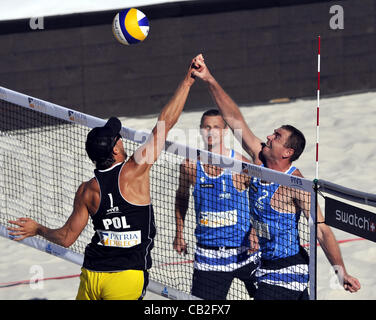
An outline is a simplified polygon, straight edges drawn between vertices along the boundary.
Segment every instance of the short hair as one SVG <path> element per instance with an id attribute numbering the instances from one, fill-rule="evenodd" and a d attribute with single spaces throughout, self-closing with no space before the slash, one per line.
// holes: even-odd
<path id="1" fill-rule="evenodd" d="M 104 170 L 110 168 L 115 162 L 115 160 L 112 153 L 107 157 L 109 158 L 94 161 L 94 162 L 96 169 L 100 170 Z"/>
<path id="2" fill-rule="evenodd" d="M 112 153 L 114 146 L 121 137 L 120 131 L 122 127 L 121 122 L 117 117 L 111 117 L 104 126 L 100 127 L 94 127 L 87 135 L 85 146 L 86 151 L 88 156 L 96 165 L 97 169 L 106 169 L 106 166 L 111 166 L 114 161 Z"/>
<path id="3" fill-rule="evenodd" d="M 219 110 L 217 109 L 210 109 L 203 113 L 203 114 L 200 121 L 200 127 L 204 126 L 203 125 L 204 119 L 206 116 L 218 116 L 222 117 L 222 118 L 226 129 L 227 125 L 227 124 L 223 118 L 223 117 Z"/>
<path id="4" fill-rule="evenodd" d="M 305 148 L 306 142 L 305 138 L 302 132 L 293 126 L 291 125 L 283 125 L 281 128 L 286 130 L 290 132 L 290 135 L 285 145 L 285 147 L 294 149 L 294 153 L 290 158 L 291 162 L 292 162 L 298 159 L 303 152 Z"/>

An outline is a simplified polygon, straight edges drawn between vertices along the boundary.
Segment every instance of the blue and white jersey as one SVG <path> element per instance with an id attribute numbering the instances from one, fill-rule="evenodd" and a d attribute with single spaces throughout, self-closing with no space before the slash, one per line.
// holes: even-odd
<path id="1" fill-rule="evenodd" d="M 292 290 L 303 291 L 306 287 L 308 280 L 308 264 L 305 251 L 300 246 L 298 226 L 300 215 L 300 211 L 296 213 L 281 212 L 272 207 L 271 202 L 274 195 L 280 185 L 275 183 L 264 183 L 258 178 L 253 178 L 249 190 L 249 195 L 252 219 L 252 222 L 258 236 L 261 254 L 261 266 L 257 272 L 258 280 L 266 282 L 270 284 L 279 285 Z M 291 174 L 297 169 L 292 165 L 286 173 Z"/>
<path id="2" fill-rule="evenodd" d="M 262 258 L 267 260 L 289 257 L 299 252 L 299 236 L 297 227 L 300 216 L 300 212 L 296 213 L 288 213 L 277 211 L 272 207 L 271 202 L 274 195 L 280 185 L 275 183 L 262 183 L 259 178 L 253 178 L 251 182 L 249 196 L 252 215 L 259 240 L 259 244 L 262 252 Z M 285 173 L 292 174 L 297 168 L 293 166 Z"/>
<path id="3" fill-rule="evenodd" d="M 215 177 L 210 176 L 206 174 L 200 161 L 197 161 L 196 180 L 193 193 L 195 206 L 196 218 L 196 227 L 195 234 L 197 241 L 197 246 L 195 260 L 195 268 L 202 270 L 231 271 L 236 269 L 256 259 L 248 255 L 249 243 L 249 235 L 251 227 L 249 208 L 248 190 L 238 191 L 233 183 L 233 178 L 231 172 L 227 170 L 223 170 L 221 174 Z M 234 150 L 231 150 L 231 157 L 234 157 Z"/>

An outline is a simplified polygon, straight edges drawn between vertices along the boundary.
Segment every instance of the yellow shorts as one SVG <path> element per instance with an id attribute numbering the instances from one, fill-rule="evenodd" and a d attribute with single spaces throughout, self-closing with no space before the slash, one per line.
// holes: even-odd
<path id="1" fill-rule="evenodd" d="M 146 291 L 146 287 L 148 283 L 148 272 L 141 270 L 127 270 L 119 272 L 97 272 L 88 270 L 81 267 L 80 284 L 76 298 L 76 300 L 138 300 L 142 299 Z"/>

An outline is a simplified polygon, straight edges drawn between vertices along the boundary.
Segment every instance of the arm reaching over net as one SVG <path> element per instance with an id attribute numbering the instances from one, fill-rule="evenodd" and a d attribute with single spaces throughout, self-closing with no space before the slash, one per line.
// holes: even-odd
<path id="1" fill-rule="evenodd" d="M 180 83 L 173 96 L 163 108 L 159 115 L 157 122 L 146 142 L 138 148 L 127 162 L 125 168 L 121 174 L 125 176 L 126 186 L 122 190 L 124 197 L 129 201 L 136 204 L 143 204 L 151 202 L 150 195 L 150 170 L 152 166 L 158 158 L 164 148 L 168 133 L 176 123 L 183 109 L 191 87 L 195 81 L 191 74 L 194 66 L 192 61 L 183 79 Z"/>
<path id="2" fill-rule="evenodd" d="M 232 130 L 235 136 L 242 145 L 245 151 L 251 156 L 254 163 L 257 164 L 261 164 L 259 156 L 262 149 L 262 142 L 251 130 L 248 126 L 238 106 L 230 96 L 225 91 L 213 76 L 206 65 L 202 54 L 200 54 L 194 58 L 194 63 L 199 67 L 195 70 L 193 70 L 192 74 L 207 83 L 210 94 L 221 112 L 224 119 Z"/>
<path id="3" fill-rule="evenodd" d="M 162 151 L 169 131 L 177 121 L 184 107 L 191 86 L 195 80 L 191 75 L 194 65 L 191 63 L 182 81 L 172 97 L 162 110 L 148 140 L 144 145 L 137 149 L 124 166 L 126 170 L 122 170 L 119 183 L 122 194 L 127 200 L 134 204 L 141 205 L 150 203 L 150 185 L 149 172 L 151 167 Z M 100 202 L 100 192 L 98 184 L 94 178 L 81 184 L 76 193 L 72 214 L 61 228 L 53 229 L 44 226 L 29 218 L 23 217 L 9 222 L 17 227 L 9 227 L 10 234 L 15 236 L 15 240 L 19 241 L 32 236 L 39 235 L 56 244 L 67 247 L 74 243 L 87 224 L 89 217 L 96 213 Z M 111 159 L 109 167 L 124 161 L 126 157 L 120 134 L 121 124 L 118 119 L 111 118 L 104 127 L 96 127 L 89 133 L 86 145 L 86 150 L 91 160 L 97 165 Z"/>
<path id="4" fill-rule="evenodd" d="M 149 138 L 144 145 L 137 150 L 134 155 L 137 164 L 146 168 L 155 162 L 162 151 L 163 150 L 168 133 L 176 123 L 183 109 L 191 87 L 195 80 L 192 76 L 192 72 L 194 67 L 193 61 L 192 61 L 184 78 L 179 85 L 170 101 L 165 105 L 161 112 Z"/>

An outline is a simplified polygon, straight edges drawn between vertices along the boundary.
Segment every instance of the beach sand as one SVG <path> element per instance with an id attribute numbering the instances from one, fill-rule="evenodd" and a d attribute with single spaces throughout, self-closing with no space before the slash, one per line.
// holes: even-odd
<path id="1" fill-rule="evenodd" d="M 376 140 L 374 135 L 376 131 L 376 93 L 371 92 L 321 99 L 320 116 L 319 178 L 327 180 L 350 188 L 372 193 L 376 193 Z M 314 180 L 315 174 L 316 112 L 316 100 L 307 99 L 278 104 L 270 104 L 248 107 L 240 107 L 250 127 L 259 138 L 264 139 L 282 124 L 293 124 L 303 132 L 307 140 L 306 150 L 295 164 L 306 178 Z M 367 240 L 357 240 L 357 236 L 333 229 L 338 240 L 352 240 L 339 245 L 342 253 L 348 273 L 358 278 L 362 286 L 358 293 L 351 294 L 340 288 L 332 269 L 320 248 L 318 248 L 318 285 L 317 289 L 318 299 L 376 299 L 374 268 L 374 261 L 376 261 L 376 244 Z M 74 264 L 4 238 L 0 238 L 0 248 L 2 255 L 0 262 L 0 283 L 7 283 L 35 278 L 44 278 L 76 275 L 80 274 L 80 266 Z M 79 282 L 78 276 L 69 279 L 51 280 L 30 284 L 0 288 L 0 299 L 5 300 L 44 299 L 55 300 L 69 300 L 75 298 Z M 183 112 L 175 128 L 169 135 L 169 139 L 184 144 L 188 143 L 182 131 L 189 129 L 197 129 L 202 112 L 214 106 L 204 106 L 200 112 Z M 148 116 L 143 118 L 122 118 L 124 126 L 140 130 L 150 130 L 156 122 L 156 116 Z M 148 292 L 146 299 L 164 299 L 164 298 Z M 323 209 L 324 204 L 322 198 L 319 202 Z"/>

